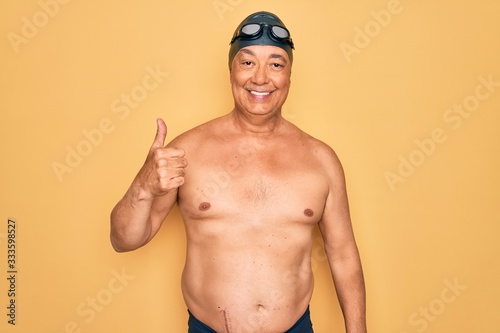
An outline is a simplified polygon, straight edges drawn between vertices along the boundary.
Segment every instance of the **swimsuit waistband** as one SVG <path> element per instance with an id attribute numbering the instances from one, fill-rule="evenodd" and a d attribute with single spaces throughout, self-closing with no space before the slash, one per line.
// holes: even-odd
<path id="1" fill-rule="evenodd" d="M 312 327 L 312 323 L 310 319 L 310 311 L 308 306 L 305 312 L 291 328 L 284 333 L 313 333 Z M 199 320 L 188 310 L 189 315 L 188 326 L 188 333 L 217 333 L 217 332 Z"/>

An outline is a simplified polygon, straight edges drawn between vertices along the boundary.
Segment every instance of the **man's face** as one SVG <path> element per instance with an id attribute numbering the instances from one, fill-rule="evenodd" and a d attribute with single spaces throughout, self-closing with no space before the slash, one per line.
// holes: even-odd
<path id="1" fill-rule="evenodd" d="M 246 47 L 241 49 L 234 58 L 232 64 L 231 77 L 232 90 L 236 108 L 240 111 L 252 115 L 269 115 L 280 111 L 287 97 L 291 81 L 291 63 L 287 53 L 281 48 L 274 46 L 264 46 L 257 45 Z"/>

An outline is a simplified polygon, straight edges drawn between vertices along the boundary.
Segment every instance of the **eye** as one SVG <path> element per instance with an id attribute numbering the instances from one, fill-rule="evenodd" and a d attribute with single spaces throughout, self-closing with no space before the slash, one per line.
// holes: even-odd
<path id="1" fill-rule="evenodd" d="M 284 67 L 284 65 L 279 63 L 274 63 L 273 62 L 272 67 L 276 69 L 280 69 Z"/>
<path id="2" fill-rule="evenodd" d="M 251 67 L 253 64 L 253 62 L 249 60 L 245 60 L 247 61 L 243 61 L 241 62 L 242 66 L 247 67 Z"/>

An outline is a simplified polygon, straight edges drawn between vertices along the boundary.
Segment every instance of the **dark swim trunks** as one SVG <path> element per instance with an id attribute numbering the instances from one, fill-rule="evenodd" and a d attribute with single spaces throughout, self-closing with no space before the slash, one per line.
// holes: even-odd
<path id="1" fill-rule="evenodd" d="M 306 311 L 292 327 L 284 333 L 314 333 L 312 327 L 312 323 L 310 317 L 309 306 Z M 200 321 L 188 311 L 189 315 L 188 326 L 188 333 L 218 333 L 211 328 Z"/>

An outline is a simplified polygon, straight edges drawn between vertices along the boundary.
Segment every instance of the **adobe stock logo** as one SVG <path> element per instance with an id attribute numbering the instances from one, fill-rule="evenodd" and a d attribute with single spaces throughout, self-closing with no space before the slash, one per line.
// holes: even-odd
<path id="1" fill-rule="evenodd" d="M 110 306 L 117 296 L 123 292 L 136 277 L 127 273 L 124 267 L 119 271 L 114 268 L 111 272 L 112 277 L 108 281 L 106 285 L 95 293 L 89 296 L 83 301 L 78 304 L 75 311 L 79 318 L 65 323 L 62 329 L 56 333 L 79 333 L 86 332 L 85 327 L 92 323 L 106 308 Z"/>
<path id="2" fill-rule="evenodd" d="M 399 0 L 390 0 L 387 4 L 386 9 L 382 9 L 378 11 L 372 10 L 370 14 L 374 18 L 365 24 L 363 29 L 357 26 L 354 29 L 355 35 L 353 41 L 353 45 L 342 41 L 339 46 L 344 56 L 348 63 L 352 62 L 351 57 L 355 54 L 360 54 L 362 50 L 369 46 L 373 38 L 375 38 L 381 34 L 383 28 L 387 28 L 391 22 L 394 15 L 400 14 L 404 9 Z"/>
<path id="3" fill-rule="evenodd" d="M 38 35 L 39 31 L 43 28 L 59 13 L 61 6 L 67 4 L 72 0 L 41 0 L 37 2 L 40 9 L 31 16 L 31 19 L 25 16 L 21 18 L 22 25 L 19 34 L 12 32 L 7 33 L 7 37 L 16 54 L 20 52 L 20 45 L 27 44 Z"/>
<path id="4" fill-rule="evenodd" d="M 229 11 L 232 11 L 244 1 L 242 0 L 217 0 L 213 1 L 213 6 L 215 10 L 221 21 L 225 20 L 224 19 L 224 15 Z"/>
<path id="5" fill-rule="evenodd" d="M 444 314 L 448 307 L 457 300 L 468 287 L 468 286 L 459 283 L 458 278 L 455 278 L 452 283 L 449 279 L 444 281 L 445 286 L 441 291 L 438 297 L 431 300 L 424 306 L 420 306 L 418 310 L 409 315 L 408 321 L 409 325 L 414 328 L 418 333 L 422 333 L 427 330 L 431 323 L 435 322 L 439 317 Z M 400 332 L 403 333 L 409 333 L 407 332 Z"/>
<path id="6" fill-rule="evenodd" d="M 82 139 L 74 145 L 66 145 L 65 149 L 66 153 L 65 159 L 61 161 L 52 161 L 51 166 L 59 182 L 62 182 L 65 174 L 72 173 L 77 167 L 81 165 L 85 158 L 91 155 L 95 148 L 102 144 L 106 136 L 115 130 L 116 124 L 127 119 L 133 111 L 139 108 L 142 102 L 146 100 L 150 93 L 157 89 L 164 80 L 170 74 L 167 72 L 163 72 L 158 64 L 155 68 L 148 66 L 145 69 L 145 73 L 141 81 L 127 92 L 122 93 L 120 97 L 111 102 L 111 112 L 115 115 L 110 115 L 110 117 L 103 117 L 94 128 L 88 129 L 84 128 L 81 132 Z M 119 118 L 113 121 L 113 117 Z"/>
<path id="7" fill-rule="evenodd" d="M 421 166 L 437 151 L 440 146 L 448 140 L 448 134 L 444 127 L 437 127 L 430 131 L 430 135 L 421 139 L 414 139 L 414 149 L 407 154 L 398 156 L 398 165 L 394 171 L 387 171 L 383 174 L 391 192 L 394 192 L 398 183 L 403 183 L 416 172 L 417 168 Z M 477 79 L 479 83 L 475 86 L 474 93 L 463 98 L 462 102 L 454 103 L 453 106 L 444 111 L 442 117 L 445 123 L 449 125 L 451 129 L 455 131 L 462 127 L 465 120 L 468 119 L 480 108 L 481 104 L 492 96 L 500 86 L 500 81 L 494 81 L 492 73 L 486 77 L 481 75 Z"/>

